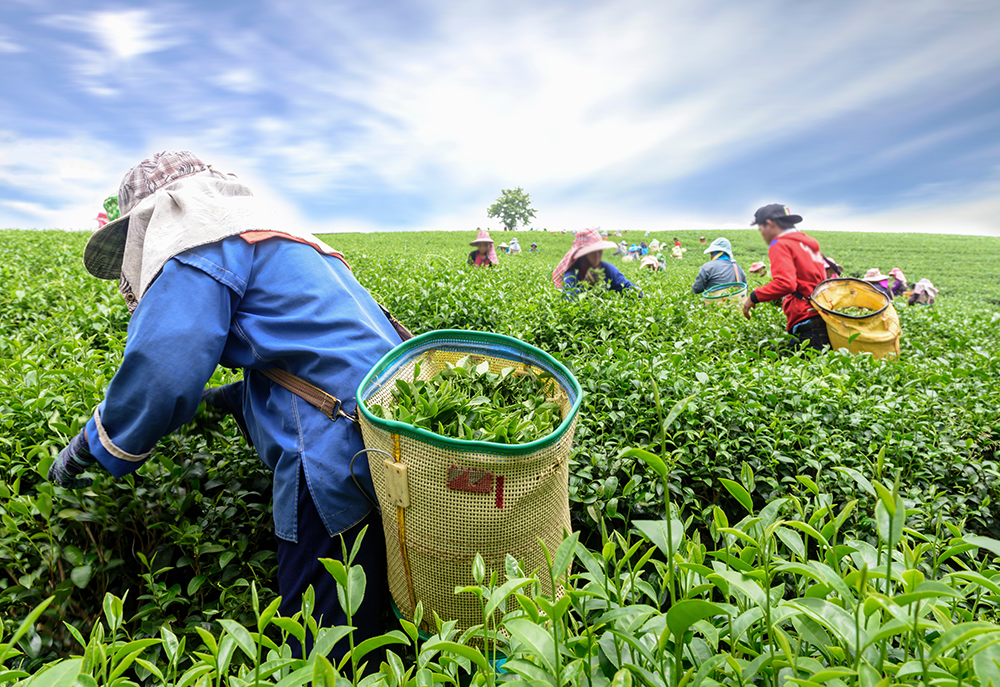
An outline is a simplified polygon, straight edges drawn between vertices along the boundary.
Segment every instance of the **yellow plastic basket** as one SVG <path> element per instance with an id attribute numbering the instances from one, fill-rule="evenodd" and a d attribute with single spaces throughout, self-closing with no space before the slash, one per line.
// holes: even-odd
<path id="1" fill-rule="evenodd" d="M 871 284 L 862 280 L 851 278 L 840 278 L 823 281 L 814 288 L 811 301 L 826 323 L 831 345 L 833 349 L 846 348 L 852 353 L 869 352 L 876 358 L 898 355 L 900 351 L 899 342 L 901 331 L 898 316 L 888 296 Z M 850 315 L 839 311 L 849 307 L 867 308 L 871 313 L 859 315 Z"/>

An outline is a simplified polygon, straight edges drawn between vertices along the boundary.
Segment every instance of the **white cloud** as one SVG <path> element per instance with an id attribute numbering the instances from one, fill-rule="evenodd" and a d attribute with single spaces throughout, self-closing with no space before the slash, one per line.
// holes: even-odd
<path id="1" fill-rule="evenodd" d="M 92 220 L 100 210 L 104 199 L 117 192 L 122 176 L 138 160 L 132 160 L 113 145 L 86 137 L 67 139 L 23 139 L 9 132 L 0 132 L 0 147 L 4 151 L 0 158 L 0 185 L 5 191 L 2 206 L 8 210 L 0 224 L 7 226 L 72 228 L 97 228 Z"/>
<path id="2" fill-rule="evenodd" d="M 784 4 L 737 5 L 722 2 L 668 6 L 629 1 L 541 10 L 537 4 L 437 3 L 427 37 L 402 38 L 398 35 L 357 32 L 342 11 L 297 13 L 303 26 L 290 25 L 291 34 L 306 33 L 304 25 L 331 38 L 309 50 L 309 69 L 284 68 L 288 82 L 282 94 L 306 120 L 315 113 L 328 121 L 272 133 L 273 152 L 295 170 L 293 191 L 306 192 L 343 185 L 360 165 L 401 193 L 427 188 L 429 168 L 470 188 L 517 184 L 539 188 L 568 188 L 591 181 L 610 190 L 679 179 L 765 145 L 810 132 L 823 137 L 823 124 L 847 113 L 878 112 L 883 119 L 905 115 L 909 106 L 945 96 L 951 86 L 1000 68 L 992 22 L 974 20 L 950 31 L 962 12 L 943 5 L 895 2 L 853 5 L 820 5 L 789 12 Z M 330 145 L 321 138 L 338 124 L 351 127 L 354 135 Z M 324 65 L 337 65 L 327 78 L 316 78 Z M 344 111 L 343 100 L 359 107 Z"/>
<path id="3" fill-rule="evenodd" d="M 26 49 L 22 45 L 18 44 L 2 33 L 0 33 L 0 53 L 15 53 L 22 52 Z"/>
<path id="4" fill-rule="evenodd" d="M 234 69 L 219 74 L 214 80 L 219 86 L 237 93 L 246 94 L 252 93 L 260 89 L 260 83 L 258 77 L 252 70 L 246 69 Z"/>
<path id="5" fill-rule="evenodd" d="M 166 6 L 50 18 L 48 25 L 85 33 L 95 45 L 73 46 L 73 65 L 83 87 L 104 98 L 125 87 L 138 110 L 171 94 L 158 122 L 126 121 L 132 133 L 146 136 L 143 153 L 177 146 L 228 161 L 241 176 L 252 174 L 298 221 L 304 221 L 284 195 L 304 206 L 347 189 L 366 196 L 426 198 L 434 216 L 419 221 L 445 229 L 488 223 L 483 211 L 502 187 L 525 186 L 540 209 L 537 225 L 553 228 L 622 224 L 668 228 L 746 226 L 723 214 L 657 216 L 629 208 L 630 194 L 717 168 L 732 170 L 734 160 L 796 140 L 827 154 L 838 147 L 830 126 L 846 117 L 891 123 L 942 112 L 940 124 L 875 147 L 867 158 L 828 172 L 823 179 L 849 180 L 882 164 L 887 173 L 924 152 L 941 149 L 977 128 L 989 151 L 992 119 L 947 121 L 948 106 L 960 97 L 996 86 L 1000 55 L 994 31 L 1000 6 L 987 1 L 886 0 L 878 3 L 818 3 L 756 2 L 650 3 L 646 0 L 553 4 L 515 0 L 502 4 L 461 0 L 421 3 L 391 12 L 363 4 L 272 2 L 271 7 L 257 5 L 234 26 L 226 13 L 216 13 L 210 26 Z M 989 187 L 957 198 L 947 180 L 898 193 L 892 202 L 920 208 L 938 202 L 975 229 L 990 221 Z M 873 215 L 857 211 L 846 196 L 813 208 L 817 221 L 895 224 L 896 211 Z M 130 157 L 115 169 L 118 175 L 137 161 Z M 166 53 L 183 36 L 185 51 Z M 85 133 L 69 141 L 91 141 Z"/>
<path id="6" fill-rule="evenodd" d="M 155 17 L 150 10 L 136 9 L 119 11 L 100 11 L 77 15 L 58 14 L 45 17 L 40 23 L 58 29 L 85 34 L 91 39 L 88 45 L 68 44 L 62 47 L 70 57 L 68 63 L 77 76 L 79 86 L 90 94 L 101 97 L 110 97 L 120 93 L 118 86 L 130 84 L 137 76 L 135 63 L 140 58 L 172 47 L 182 41 L 177 32 L 171 32 L 169 25 L 162 20 L 162 12 Z"/>

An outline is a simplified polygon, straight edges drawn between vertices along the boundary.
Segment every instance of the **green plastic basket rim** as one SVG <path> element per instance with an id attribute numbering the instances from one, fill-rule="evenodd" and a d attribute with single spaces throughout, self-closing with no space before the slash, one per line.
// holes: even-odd
<path id="1" fill-rule="evenodd" d="M 703 293 L 703 298 L 708 299 L 715 299 L 733 296 L 747 289 L 748 284 L 741 282 L 729 282 L 710 288 Z M 710 293 L 737 286 L 743 287 L 738 291 L 727 294 L 710 295 Z"/>
<path id="2" fill-rule="evenodd" d="M 382 357 L 363 379 L 357 390 L 357 407 L 369 422 L 391 433 L 406 436 L 443 449 L 506 456 L 526 455 L 543 449 L 559 441 L 571 425 L 577 414 L 582 401 L 583 392 L 577 380 L 567 368 L 546 352 L 517 339 L 493 333 L 467 330 L 435 330 L 415 337 L 397 346 Z M 545 369 L 559 380 L 568 382 L 571 388 L 566 390 L 568 395 L 575 398 L 569 411 L 556 429 L 546 436 L 529 443 L 513 444 L 466 440 L 443 436 L 409 424 L 377 417 L 368 409 L 365 391 L 374 385 L 381 374 L 409 360 L 409 354 L 416 349 L 432 348 L 431 344 L 445 341 L 453 343 L 465 342 L 483 347 L 491 345 L 497 346 L 488 353 L 495 357 L 505 357 L 496 353 L 504 348 L 510 348 L 522 351 L 525 355 L 519 362 L 528 362 Z"/>

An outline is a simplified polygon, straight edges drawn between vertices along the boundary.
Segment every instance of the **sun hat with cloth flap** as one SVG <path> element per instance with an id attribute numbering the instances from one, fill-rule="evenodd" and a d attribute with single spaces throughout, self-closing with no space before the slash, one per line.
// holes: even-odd
<path id="1" fill-rule="evenodd" d="M 145 159 L 127 173 L 120 184 L 117 201 L 119 215 L 117 219 L 106 224 L 91 236 L 85 248 L 84 261 L 86 269 L 96 278 L 110 280 L 119 278 L 122 259 L 124 253 L 131 212 L 139 203 L 175 180 L 207 170 L 209 166 L 187 151 L 175 152 L 162 152 Z"/>
<path id="2" fill-rule="evenodd" d="M 733 255 L 730 241 L 725 238 L 721 237 L 714 240 L 704 252 L 706 254 L 717 252 L 721 252 L 727 254 L 731 259 Z"/>
<path id="3" fill-rule="evenodd" d="M 486 243 L 493 244 L 494 240 L 491 238 L 488 230 L 482 230 L 478 230 L 476 239 L 468 244 L 471 246 L 476 246 L 480 243 Z"/>
<path id="4" fill-rule="evenodd" d="M 117 280 L 131 312 L 168 260 L 190 249 L 239 235 L 256 236 L 251 241 L 276 236 L 288 238 L 310 245 L 320 252 L 344 260 L 342 255 L 311 234 L 292 227 L 276 213 L 261 202 L 235 175 L 218 172 L 187 151 L 158 153 L 142 161 L 126 174 L 119 189 L 118 200 L 122 216 L 93 233 L 84 251 L 84 265 L 94 277 Z"/>
<path id="5" fill-rule="evenodd" d="M 879 268 L 870 268 L 866 273 L 862 279 L 868 282 L 880 282 L 888 279 L 889 277 L 886 275 L 882 274 Z"/>
<path id="6" fill-rule="evenodd" d="M 556 288 L 562 288 L 563 276 L 566 272 L 578 258 L 593 252 L 617 248 L 616 244 L 610 241 L 604 240 L 596 228 L 587 228 L 577 231 L 571 248 L 563 257 L 551 275 Z"/>

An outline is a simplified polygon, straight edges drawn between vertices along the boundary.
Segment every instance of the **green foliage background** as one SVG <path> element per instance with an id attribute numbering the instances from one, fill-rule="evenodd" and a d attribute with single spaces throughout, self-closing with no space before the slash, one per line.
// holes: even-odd
<path id="1" fill-rule="evenodd" d="M 606 548 L 611 530 L 627 535 L 634 519 L 664 517 L 663 481 L 626 449 L 644 446 L 670 462 L 670 498 L 695 535 L 716 533 L 719 511 L 734 522 L 746 512 L 740 497 L 724 480 L 753 480 L 746 493 L 755 510 L 786 496 L 828 495 L 834 505 L 858 500 L 856 512 L 837 526 L 845 537 L 877 542 L 876 496 L 849 472 L 889 482 L 898 474 L 908 527 L 917 534 L 940 533 L 946 524 L 972 534 L 997 536 L 997 450 L 1000 439 L 1000 253 L 996 238 L 815 233 L 824 251 L 858 277 L 870 267 L 901 267 L 911 281 L 927 276 L 942 290 L 934 307 L 898 307 L 904 336 L 899 360 L 881 361 L 838 353 L 788 352 L 781 310 L 762 304 L 747 323 L 732 303 L 707 308 L 689 289 L 703 258 L 694 232 L 676 234 L 689 249 L 683 260 L 669 259 L 666 273 L 639 272 L 637 265 L 618 265 L 645 293 L 644 299 L 594 291 L 571 303 L 552 286 L 550 271 L 570 245 L 572 236 L 519 231 L 524 248 L 537 240 L 539 253 L 502 257 L 495 269 L 469 268 L 464 264 L 473 233 L 327 235 L 327 242 L 346 253 L 360 282 L 415 333 L 445 328 L 478 329 L 517 337 L 553 354 L 573 370 L 585 391 L 572 466 L 571 507 L 584 544 Z M 266 605 L 275 595 L 269 476 L 230 422 L 203 416 L 160 443 L 154 458 L 134 476 L 118 481 L 100 477 L 92 489 L 70 493 L 43 480 L 52 457 L 88 419 L 120 361 L 129 320 L 113 284 L 86 276 L 80 257 L 87 236 L 72 233 L 0 231 L 0 538 L 0 618 L 11 629 L 50 594 L 56 598 L 20 643 L 35 665 L 75 649 L 70 625 L 86 635 L 97 621 L 107 592 L 122 598 L 131 633 L 152 636 L 163 626 L 191 630 L 225 617 L 249 624 L 257 609 L 249 594 L 253 585 Z M 724 232 L 743 267 L 767 254 L 756 230 Z M 652 380 L 660 387 L 662 406 L 678 410 L 667 428 L 660 426 Z M 233 373 L 219 369 L 211 383 L 229 382 Z"/>

